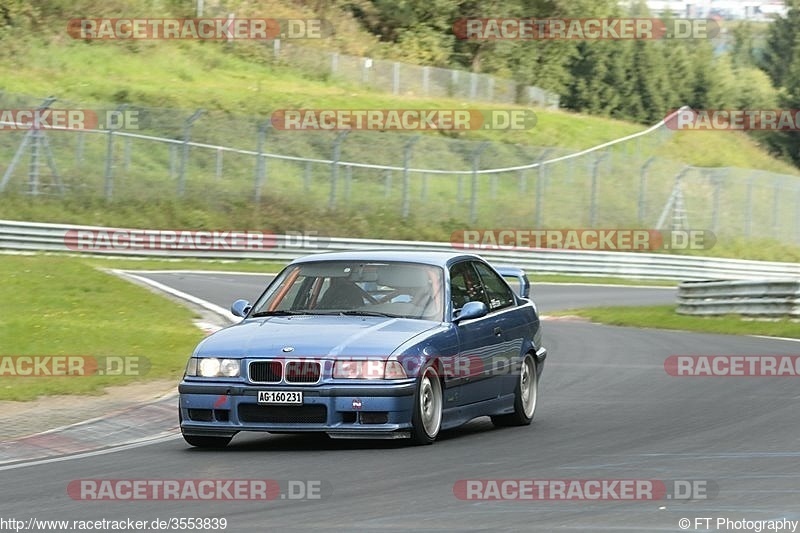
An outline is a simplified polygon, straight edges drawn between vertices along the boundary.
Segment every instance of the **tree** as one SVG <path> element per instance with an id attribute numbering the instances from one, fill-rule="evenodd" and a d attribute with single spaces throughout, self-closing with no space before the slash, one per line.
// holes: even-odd
<path id="1" fill-rule="evenodd" d="M 620 88 L 617 84 L 617 65 L 613 61 L 614 56 L 619 55 L 620 43 L 605 42 L 588 42 L 580 43 L 577 48 L 577 56 L 570 65 L 570 80 L 567 86 L 568 91 L 562 101 L 566 107 L 591 114 L 609 115 L 620 107 Z"/>
<path id="2" fill-rule="evenodd" d="M 795 43 L 797 33 L 800 28 L 800 0 L 786 0 L 786 4 L 789 9 L 786 17 L 779 17 L 770 25 L 763 60 L 762 67 L 769 76 L 776 87 L 784 86 L 785 79 L 789 66 L 794 63 Z"/>
<path id="3" fill-rule="evenodd" d="M 784 89 L 780 102 L 783 110 L 795 110 L 800 109 L 800 33 L 797 33 L 791 51 L 792 62 L 787 65 L 783 75 Z M 792 131 L 775 132 L 770 138 L 770 142 L 781 154 L 790 158 L 796 165 L 800 166 L 800 133 L 796 129 Z"/>

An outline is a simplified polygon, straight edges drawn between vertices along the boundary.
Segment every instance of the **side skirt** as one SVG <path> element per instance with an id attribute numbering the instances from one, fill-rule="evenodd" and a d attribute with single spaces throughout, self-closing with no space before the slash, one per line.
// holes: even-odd
<path id="1" fill-rule="evenodd" d="M 442 429 L 451 429 L 462 425 L 477 417 L 512 413 L 514 408 L 514 393 L 501 396 L 500 397 L 463 406 L 448 408 L 443 411 Z"/>

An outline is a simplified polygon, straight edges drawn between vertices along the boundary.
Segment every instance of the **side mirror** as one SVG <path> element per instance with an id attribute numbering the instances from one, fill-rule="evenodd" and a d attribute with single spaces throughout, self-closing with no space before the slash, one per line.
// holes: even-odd
<path id="1" fill-rule="evenodd" d="M 453 322 L 457 323 L 465 320 L 479 318 L 488 314 L 488 308 L 484 302 L 478 301 L 470 301 L 463 306 L 459 315 L 454 318 Z"/>
<path id="2" fill-rule="evenodd" d="M 245 317 L 251 309 L 251 305 L 250 302 L 244 299 L 237 299 L 231 306 L 230 310 L 232 314 L 238 317 Z"/>

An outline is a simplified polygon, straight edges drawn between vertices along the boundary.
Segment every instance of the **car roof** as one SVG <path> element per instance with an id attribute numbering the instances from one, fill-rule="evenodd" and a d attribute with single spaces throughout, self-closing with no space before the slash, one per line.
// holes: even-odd
<path id="1" fill-rule="evenodd" d="M 405 249 L 387 250 L 365 250 L 338 252 L 327 252 L 314 254 L 295 259 L 292 264 L 306 263 L 320 261 L 398 261 L 431 265 L 443 267 L 447 267 L 457 260 L 464 259 L 475 259 L 484 260 L 477 255 L 458 252 L 410 250 Z"/>

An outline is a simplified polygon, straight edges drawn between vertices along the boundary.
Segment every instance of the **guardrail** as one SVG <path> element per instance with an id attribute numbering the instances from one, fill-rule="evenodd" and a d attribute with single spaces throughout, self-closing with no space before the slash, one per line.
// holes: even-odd
<path id="1" fill-rule="evenodd" d="M 732 314 L 757 317 L 785 317 L 800 318 L 800 280 L 745 280 L 739 281 L 686 282 L 679 284 L 677 313 L 687 315 L 714 316 Z"/>
<path id="2" fill-rule="evenodd" d="M 277 235 L 259 234 L 264 237 L 256 248 L 246 241 L 236 245 L 220 246 L 187 246 L 183 249 L 148 247 L 143 243 L 134 244 L 129 235 L 162 235 L 169 232 L 158 230 L 137 230 L 91 226 L 41 223 L 0 220 L 0 249 L 39 252 L 71 252 L 97 255 L 213 259 L 250 259 L 287 261 L 308 254 L 321 252 L 366 249 L 411 249 L 431 251 L 451 251 L 458 249 L 450 243 L 414 241 L 356 239 L 299 235 Z M 478 253 L 494 264 L 521 267 L 531 274 L 555 274 L 674 280 L 729 280 L 800 279 L 800 264 L 629 252 L 611 252 L 550 249 L 499 249 L 471 247 L 463 251 Z M 78 237 L 81 231 L 96 237 L 104 234 L 108 240 L 104 249 L 83 245 Z"/>

